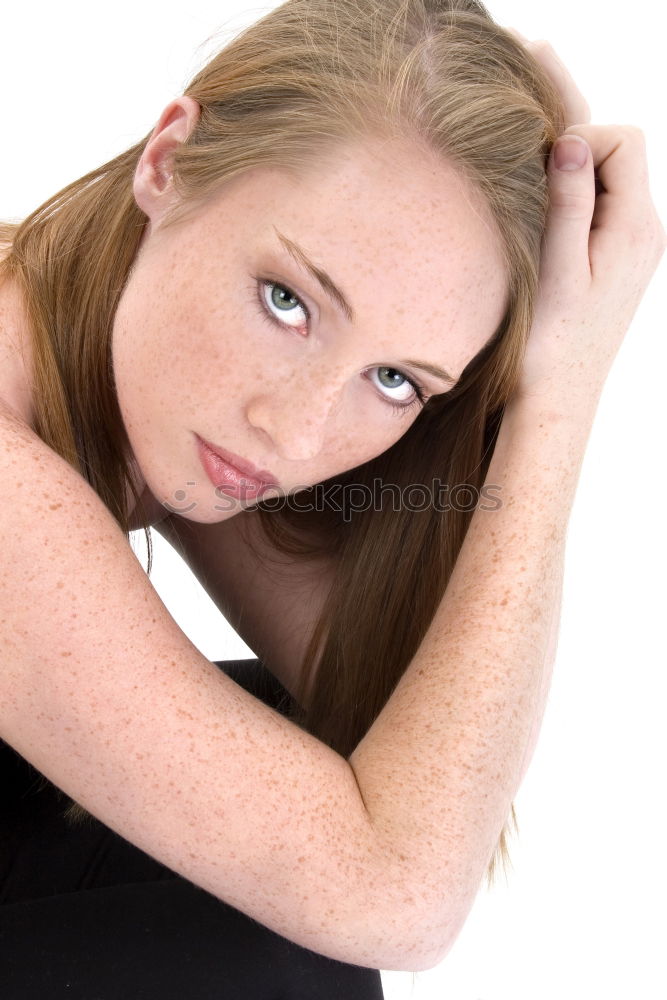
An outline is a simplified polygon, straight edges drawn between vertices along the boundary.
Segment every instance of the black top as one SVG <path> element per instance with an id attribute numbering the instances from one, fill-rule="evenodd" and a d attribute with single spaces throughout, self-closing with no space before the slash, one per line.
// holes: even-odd
<path id="1" fill-rule="evenodd" d="M 294 944 L 161 864 L 94 818 L 73 826 L 62 817 L 69 799 L 7 744 L 0 740 L 0 998 L 7 1000 L 235 1000 L 383 1000 L 380 971 L 336 961 Z M 218 661 L 217 665 L 248 691 L 285 715 L 292 697 L 258 660 Z"/>

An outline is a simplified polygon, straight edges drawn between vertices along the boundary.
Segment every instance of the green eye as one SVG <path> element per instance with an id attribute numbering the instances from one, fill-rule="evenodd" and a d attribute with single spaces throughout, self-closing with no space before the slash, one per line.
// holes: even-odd
<path id="1" fill-rule="evenodd" d="M 307 325 L 310 317 L 308 309 L 294 293 L 288 287 L 270 280 L 263 280 L 258 282 L 258 293 L 261 305 L 270 319 L 278 325 L 295 329 Z M 295 319 L 299 319 L 298 323 L 287 322 L 277 317 L 277 312 L 281 313 L 284 318 L 293 314 Z M 298 309 L 303 315 L 299 316 Z"/>
<path id="2" fill-rule="evenodd" d="M 378 370 L 379 375 L 378 376 L 383 385 L 387 388 L 393 389 L 400 388 L 403 383 L 408 381 L 402 373 L 392 368 L 386 367 L 379 367 Z M 386 373 L 390 373 L 389 377 Z M 386 377 L 387 381 L 383 381 Z"/>
<path id="3" fill-rule="evenodd" d="M 399 412 L 403 413 L 424 401 L 424 391 L 422 386 L 398 370 L 388 366 L 376 366 L 366 370 L 366 375 L 373 384 L 381 390 L 381 395 Z M 384 390 L 395 390 L 388 393 Z"/>
<path id="4" fill-rule="evenodd" d="M 271 298 L 272 304 L 281 309 L 285 308 L 290 309 L 294 308 L 294 305 L 298 304 L 298 299 L 286 289 L 279 285 L 275 284 L 272 285 Z"/>

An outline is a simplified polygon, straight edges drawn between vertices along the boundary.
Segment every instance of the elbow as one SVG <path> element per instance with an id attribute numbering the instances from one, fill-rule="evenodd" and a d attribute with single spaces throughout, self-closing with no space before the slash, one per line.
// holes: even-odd
<path id="1" fill-rule="evenodd" d="M 463 927 L 474 898 L 474 893 L 463 894 L 453 875 L 445 879 L 442 865 L 434 865 L 432 857 L 423 862 L 407 844 L 396 845 L 383 831 L 381 837 L 372 823 L 372 847 L 364 857 L 372 857 L 372 878 L 358 882 L 348 900 L 356 897 L 353 907 L 356 923 L 363 912 L 363 937 L 356 937 L 359 947 L 348 961 L 389 971 L 421 972 L 434 969 L 445 959 Z"/>
<path id="2" fill-rule="evenodd" d="M 419 972 L 432 970 L 439 966 L 447 956 L 456 940 L 466 918 L 464 918 L 455 923 L 449 923 L 446 928 L 430 923 L 415 921 L 411 926 L 421 928 L 415 933 L 411 935 L 410 939 L 405 941 L 397 964 L 382 966 L 387 971 L 402 971 Z M 410 915 L 406 914 L 405 926 L 409 927 L 408 920 Z"/>
<path id="3" fill-rule="evenodd" d="M 381 911 L 375 913 L 375 940 L 371 946 L 378 956 L 377 967 L 387 971 L 401 971 L 420 972 L 434 969 L 443 961 L 454 943 L 465 921 L 465 917 L 453 917 L 441 897 L 438 906 L 432 906 L 422 885 L 415 887 L 414 880 L 408 889 L 405 884 L 393 892 L 393 905 L 388 905 L 387 896 Z"/>
<path id="4" fill-rule="evenodd" d="M 432 970 L 441 964 L 450 952 L 465 924 L 476 897 L 476 890 L 470 889 L 464 893 L 451 881 L 435 878 L 432 867 L 419 878 L 413 867 L 411 880 L 403 879 L 403 891 L 394 896 L 395 900 L 400 898 L 402 904 L 393 910 L 398 913 L 396 925 L 404 928 L 404 936 L 396 964 L 381 966 L 387 970 L 419 972 Z"/>
<path id="5" fill-rule="evenodd" d="M 419 972 L 432 970 L 439 966 L 445 956 L 446 951 L 437 951 L 429 950 L 425 952 L 418 949 L 406 956 L 398 964 L 390 966 L 383 966 L 384 971 L 396 971 Z"/>
<path id="6" fill-rule="evenodd" d="M 386 946 L 382 950 L 382 961 L 378 963 L 378 967 L 386 971 L 420 972 L 435 969 L 443 961 L 450 949 L 452 943 L 444 943 L 440 940 L 434 940 L 426 927 L 422 933 L 409 931 L 410 925 L 407 914 L 404 925 L 405 929 L 400 942 L 387 953 Z"/>

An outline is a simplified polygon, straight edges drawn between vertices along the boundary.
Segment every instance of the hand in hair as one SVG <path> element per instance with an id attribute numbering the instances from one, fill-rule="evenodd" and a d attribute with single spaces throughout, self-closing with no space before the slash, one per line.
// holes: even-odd
<path id="1" fill-rule="evenodd" d="M 538 295 L 516 398 L 537 398 L 553 412 L 575 413 L 595 407 L 611 365 L 667 244 L 667 237 L 650 196 L 644 135 L 640 129 L 629 125 L 591 125 L 588 105 L 567 70 L 547 41 L 530 42 L 513 29 L 506 29 L 519 38 L 547 72 L 561 94 L 565 107 L 567 128 L 552 150 L 547 169 L 550 193 L 550 210 L 543 242 Z M 580 169 L 557 169 L 557 160 L 582 144 L 586 159 Z"/>

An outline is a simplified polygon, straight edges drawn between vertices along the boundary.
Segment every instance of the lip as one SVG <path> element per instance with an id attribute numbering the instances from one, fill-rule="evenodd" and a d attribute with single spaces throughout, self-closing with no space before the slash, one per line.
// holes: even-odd
<path id="1" fill-rule="evenodd" d="M 250 462 L 219 446 L 213 444 L 195 434 L 202 462 L 209 478 L 215 486 L 229 493 L 249 499 L 255 498 L 271 487 L 279 487 L 279 482 L 269 470 L 259 469 Z"/>

